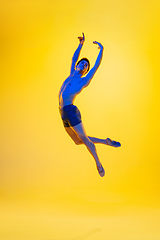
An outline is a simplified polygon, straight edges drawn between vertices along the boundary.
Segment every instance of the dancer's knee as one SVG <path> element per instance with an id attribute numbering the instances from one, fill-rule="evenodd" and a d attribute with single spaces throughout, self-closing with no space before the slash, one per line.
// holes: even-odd
<path id="1" fill-rule="evenodd" d="M 95 148 L 95 144 L 86 136 L 80 136 L 80 138 L 83 143 L 84 144 L 88 147 L 90 147 Z"/>
<path id="2" fill-rule="evenodd" d="M 80 135 L 79 137 L 80 139 L 84 144 L 88 142 L 89 139 L 84 135 Z"/>
<path id="3" fill-rule="evenodd" d="M 80 141 L 76 141 L 75 144 L 78 145 L 82 145 L 83 143 L 81 140 Z"/>

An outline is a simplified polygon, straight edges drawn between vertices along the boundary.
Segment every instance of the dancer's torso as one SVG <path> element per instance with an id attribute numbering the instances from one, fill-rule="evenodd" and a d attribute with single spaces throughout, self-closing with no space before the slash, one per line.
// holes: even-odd
<path id="1" fill-rule="evenodd" d="M 76 77 L 78 78 L 71 76 L 69 76 L 63 83 L 60 89 L 59 94 L 59 107 L 61 107 L 61 108 L 67 105 L 72 104 L 73 104 L 74 101 L 76 97 L 82 90 L 83 89 L 81 84 L 80 84 L 83 80 L 83 78 Z"/>

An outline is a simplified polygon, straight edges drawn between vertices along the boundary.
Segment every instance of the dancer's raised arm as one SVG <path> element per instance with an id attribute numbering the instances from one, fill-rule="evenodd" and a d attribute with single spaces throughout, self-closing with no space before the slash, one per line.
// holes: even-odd
<path id="1" fill-rule="evenodd" d="M 72 74 L 74 72 L 76 63 L 79 57 L 80 53 L 81 50 L 85 40 L 84 32 L 83 34 L 82 32 L 83 36 L 84 37 L 78 37 L 80 43 L 79 43 L 78 47 L 74 53 L 73 57 L 72 58 L 71 70 L 70 73 Z"/>
<path id="2" fill-rule="evenodd" d="M 103 53 L 104 48 L 101 43 L 94 41 L 93 43 L 98 45 L 98 49 L 100 49 L 100 51 L 97 58 L 94 66 L 93 67 L 86 76 L 86 77 L 83 78 L 84 87 L 88 86 L 90 82 L 98 68 L 100 64 L 102 59 Z"/>

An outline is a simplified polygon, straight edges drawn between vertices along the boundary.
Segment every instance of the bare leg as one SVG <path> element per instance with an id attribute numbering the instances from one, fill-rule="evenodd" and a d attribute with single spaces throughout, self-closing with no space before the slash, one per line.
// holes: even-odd
<path id="1" fill-rule="evenodd" d="M 105 144 L 106 145 L 115 147 L 119 147 L 122 145 L 119 142 L 113 141 L 110 139 L 109 138 L 105 139 L 101 139 L 93 137 L 88 136 L 89 140 L 93 142 L 94 144 L 97 143 Z M 76 144 L 77 145 L 84 144 L 83 142 L 78 136 L 76 132 L 73 128 L 69 127 L 65 127 L 66 132 L 67 132 L 72 139 Z"/>
<path id="2" fill-rule="evenodd" d="M 88 135 L 88 138 L 94 143 L 99 143 L 107 145 L 106 139 L 101 139 L 93 137 L 89 137 Z"/>
<path id="3" fill-rule="evenodd" d="M 75 131 L 72 127 L 65 127 L 66 132 L 67 132 L 74 142 L 78 145 L 83 144 L 82 140 L 80 139 Z M 106 139 L 101 139 L 93 137 L 89 137 L 88 135 L 88 137 L 93 143 L 97 143 L 106 144 L 107 146 L 107 142 Z"/>
<path id="4" fill-rule="evenodd" d="M 89 151 L 95 160 L 100 176 L 104 176 L 105 172 L 100 161 L 98 156 L 97 153 L 95 145 L 88 137 L 86 134 L 85 130 L 83 126 L 82 121 L 81 123 L 75 126 L 73 126 L 73 128 L 76 133 L 81 140 L 86 146 Z"/>
<path id="5" fill-rule="evenodd" d="M 101 139 L 92 137 L 87 137 L 94 143 L 100 143 L 114 147 L 120 147 L 121 145 L 119 142 L 111 140 L 110 138 L 105 139 Z"/>

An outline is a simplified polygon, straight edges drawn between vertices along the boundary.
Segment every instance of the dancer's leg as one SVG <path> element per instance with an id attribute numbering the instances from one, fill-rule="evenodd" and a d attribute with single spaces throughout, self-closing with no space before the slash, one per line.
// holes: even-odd
<path id="1" fill-rule="evenodd" d="M 76 144 L 77 145 L 83 144 L 82 140 L 80 139 L 74 129 L 70 127 L 65 127 L 66 132 L 67 132 L 72 139 Z M 101 139 L 93 137 L 89 137 L 89 136 L 87 137 L 94 143 L 99 143 L 108 145 L 107 144 L 106 139 Z"/>
<path id="2" fill-rule="evenodd" d="M 88 136 L 88 137 L 94 144 L 97 143 L 95 144 L 99 143 L 115 147 L 119 147 L 121 146 L 118 142 L 107 139 L 102 139 Z M 80 145 L 84 143 L 83 142 L 78 136 L 74 129 L 71 127 L 65 127 L 65 129 L 66 131 L 75 143 L 76 145 Z"/>
<path id="3" fill-rule="evenodd" d="M 109 146 L 116 147 L 120 147 L 121 145 L 119 142 L 112 140 L 109 138 L 105 139 L 101 139 L 92 137 L 87 137 L 94 143 L 101 143 Z"/>
<path id="4" fill-rule="evenodd" d="M 75 143 L 77 145 L 83 144 L 83 143 L 76 133 L 73 128 L 69 127 L 65 127 L 65 129 L 68 134 L 72 139 Z"/>
<path id="5" fill-rule="evenodd" d="M 78 124 L 79 125 L 73 126 L 73 128 L 74 130 L 83 143 L 84 144 L 85 144 L 89 151 L 91 153 L 95 160 L 97 165 L 100 165 L 100 161 L 97 154 L 96 148 L 93 142 L 90 140 L 86 134 L 84 127 L 82 122 Z"/>
<path id="6" fill-rule="evenodd" d="M 82 122 L 77 125 L 75 126 L 72 126 L 74 130 L 83 143 L 84 143 L 91 154 L 95 160 L 96 164 L 98 169 L 102 166 L 98 156 L 97 153 L 95 145 L 88 137 L 86 134 L 84 127 Z M 104 173 L 104 168 L 102 172 L 101 170 L 102 175 L 100 174 L 102 176 L 104 176 L 105 172 Z"/>
<path id="7" fill-rule="evenodd" d="M 101 139 L 93 137 L 88 136 L 89 139 L 94 143 L 99 143 L 107 145 L 106 139 Z"/>

